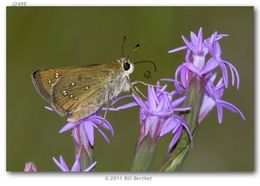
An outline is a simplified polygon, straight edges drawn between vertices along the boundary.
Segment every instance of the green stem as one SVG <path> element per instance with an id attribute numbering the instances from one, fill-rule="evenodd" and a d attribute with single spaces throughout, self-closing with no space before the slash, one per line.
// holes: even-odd
<path id="1" fill-rule="evenodd" d="M 153 143 L 151 138 L 148 134 L 139 144 L 135 155 L 134 160 L 132 164 L 131 171 L 142 172 L 146 171 L 150 171 L 153 160 L 155 155 L 156 143 Z"/>
<path id="2" fill-rule="evenodd" d="M 195 77 L 194 77 L 191 82 L 189 88 L 186 102 L 183 104 L 186 106 L 191 106 L 192 110 L 184 116 L 185 119 L 190 126 L 190 129 L 194 138 L 195 131 L 197 127 L 197 123 L 200 109 L 202 102 L 204 94 L 204 83 L 202 79 Z M 189 136 L 185 130 L 183 130 L 182 134 L 174 150 L 169 154 L 167 159 L 166 161 L 161 168 L 160 171 L 175 171 L 179 169 L 188 153 L 190 148 L 190 141 Z"/>
<path id="3" fill-rule="evenodd" d="M 93 152 L 92 150 L 87 152 L 83 147 L 83 150 L 81 152 L 80 161 L 81 169 L 82 171 L 89 167 L 93 162 Z"/>

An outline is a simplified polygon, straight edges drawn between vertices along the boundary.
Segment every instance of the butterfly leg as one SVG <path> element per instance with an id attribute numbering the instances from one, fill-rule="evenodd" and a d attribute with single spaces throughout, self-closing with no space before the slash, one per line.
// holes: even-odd
<path id="1" fill-rule="evenodd" d="M 105 118 L 106 119 L 108 108 L 109 110 L 109 100 L 114 98 L 113 97 L 113 96 L 111 92 L 109 91 L 108 90 L 106 102 L 106 107 L 105 112 L 103 116 L 103 120 L 101 124 L 100 125 L 104 123 Z"/>
<path id="2" fill-rule="evenodd" d="M 137 86 L 133 85 L 132 87 L 134 88 L 132 89 L 137 91 L 135 92 L 133 93 L 136 93 L 138 96 L 137 92 L 142 96 L 143 96 L 143 98 L 147 99 L 147 97 L 139 90 Z"/>
<path id="3" fill-rule="evenodd" d="M 109 106 L 109 101 L 111 96 L 112 99 L 112 95 L 110 91 L 108 91 L 107 96 L 106 103 L 106 107 L 105 112 L 103 116 L 104 120 L 105 120 Z"/>
<path id="4" fill-rule="evenodd" d="M 139 94 L 146 99 L 146 96 L 139 90 L 135 84 L 131 83 L 129 79 L 127 78 L 126 77 L 126 81 L 130 87 L 130 88 L 135 95 L 139 95 Z"/>
<path id="5" fill-rule="evenodd" d="M 135 81 L 131 83 L 132 87 L 134 87 L 136 91 L 140 93 L 144 98 L 146 98 L 138 88 L 137 85 L 140 84 L 147 86 L 150 85 L 148 86 L 156 87 L 157 88 L 162 86 L 158 85 L 155 85 L 146 83 L 142 81 Z"/>
<path id="6" fill-rule="evenodd" d="M 153 87 L 160 87 L 160 86 L 146 83 L 142 81 L 137 80 L 137 81 L 132 82 L 131 84 L 134 86 L 138 85 L 136 84 L 141 84 L 147 86 L 149 85 Z"/>

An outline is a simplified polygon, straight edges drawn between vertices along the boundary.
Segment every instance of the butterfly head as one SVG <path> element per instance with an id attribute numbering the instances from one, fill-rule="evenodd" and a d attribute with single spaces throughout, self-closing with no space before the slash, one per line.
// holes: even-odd
<path id="1" fill-rule="evenodd" d="M 122 68 L 122 71 L 127 75 L 125 76 L 129 76 L 132 72 L 133 74 L 134 68 L 134 63 L 131 62 L 131 60 L 123 57 L 124 58 L 120 58 L 118 61 L 120 64 Z"/>

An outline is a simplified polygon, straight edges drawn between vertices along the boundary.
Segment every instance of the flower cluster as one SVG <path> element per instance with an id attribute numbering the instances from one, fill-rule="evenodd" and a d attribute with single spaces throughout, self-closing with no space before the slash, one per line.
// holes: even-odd
<path id="1" fill-rule="evenodd" d="M 235 86 L 235 80 L 237 89 L 239 88 L 240 78 L 237 69 L 229 62 L 223 59 L 221 53 L 221 49 L 220 45 L 219 40 L 228 35 L 224 34 L 219 34 L 215 32 L 207 39 L 203 40 L 203 32 L 202 28 L 200 28 L 197 36 L 194 32 L 190 32 L 191 41 L 182 36 L 185 45 L 175 49 L 170 50 L 169 53 L 174 53 L 181 50 L 186 50 L 185 61 L 177 69 L 175 75 L 175 81 L 178 82 L 178 77 L 180 77 L 180 83 L 175 83 L 176 89 L 181 90 L 184 92 L 188 90 L 191 80 L 195 77 L 202 79 L 205 84 L 205 92 L 199 116 L 199 124 L 215 106 L 217 107 L 218 117 L 219 123 L 222 123 L 223 115 L 223 107 L 233 112 L 239 113 L 243 120 L 245 120 L 245 116 L 243 114 L 238 108 L 231 104 L 221 99 L 224 93 L 224 88 L 228 88 L 229 83 L 228 74 L 228 69 L 230 69 L 232 86 Z M 220 67 L 222 74 L 220 79 L 215 85 L 214 83 L 217 73 L 217 67 Z"/>
<path id="2" fill-rule="evenodd" d="M 70 122 L 65 125 L 59 132 L 60 133 L 62 133 L 69 130 L 74 128 L 79 127 L 80 132 L 81 134 L 83 133 L 86 138 L 87 142 L 89 142 L 92 147 L 94 144 L 94 129 L 96 129 L 108 143 L 110 142 L 108 138 L 105 134 L 101 129 L 102 128 L 103 128 L 111 132 L 111 135 L 114 136 L 114 132 L 112 127 L 111 125 L 105 118 L 101 117 L 99 113 L 97 112 L 92 115 L 82 119 L 76 122 Z"/>
<path id="3" fill-rule="evenodd" d="M 65 125 L 63 127 L 58 133 L 62 133 L 72 129 L 72 136 L 74 141 L 76 153 L 75 154 L 75 161 L 71 170 L 72 171 L 82 171 L 87 172 L 95 167 L 96 163 L 95 162 L 89 165 L 89 168 L 85 169 L 86 170 L 81 170 L 80 164 L 80 160 L 82 156 L 82 151 L 86 152 L 89 163 L 93 162 L 93 157 L 94 135 L 94 129 L 96 129 L 102 136 L 105 140 L 106 142 L 110 143 L 110 141 L 106 135 L 101 129 L 102 128 L 107 130 L 111 132 L 112 136 L 114 136 L 114 131 L 110 123 L 104 118 L 100 116 L 99 111 L 87 117 L 80 120 L 76 122 L 69 122 Z M 63 171 L 69 171 L 69 170 L 63 160 L 62 156 L 60 156 L 60 164 L 54 157 L 53 159 L 56 164 Z"/>
<path id="4" fill-rule="evenodd" d="M 156 88 L 148 84 L 147 91 L 147 96 L 148 94 L 147 100 L 143 100 L 139 97 L 133 94 L 133 96 L 140 108 L 140 135 L 139 140 L 142 140 L 145 136 L 150 135 L 151 139 L 155 143 L 164 135 L 171 132 L 173 136 L 171 143 L 170 141 L 169 150 L 175 145 L 179 138 L 184 128 L 189 134 L 191 141 L 192 139 L 192 135 L 190 132 L 189 127 L 185 120 L 181 116 L 177 115 L 177 112 L 182 111 L 184 112 L 190 110 L 190 107 L 179 107 L 185 99 L 185 97 L 183 97 L 173 100 L 173 92 L 166 92 L 166 85 L 161 88 L 158 81 Z"/>
<path id="5" fill-rule="evenodd" d="M 24 172 L 37 172 L 37 167 L 33 161 L 29 162 L 28 161 L 25 165 L 24 170 Z"/>
<path id="6" fill-rule="evenodd" d="M 185 96 L 174 99 L 175 94 L 176 96 L 176 91 L 168 92 L 166 89 L 168 85 L 161 86 L 159 80 L 156 86 L 150 85 L 147 86 L 147 98 L 144 100 L 136 94 L 132 94 L 134 101 L 116 108 L 109 110 L 117 110 L 129 108 L 134 106 L 138 106 L 140 110 L 140 127 L 139 140 L 138 144 L 140 145 L 144 139 L 148 136 L 154 144 L 158 142 L 160 138 L 170 132 L 173 136 L 172 140 L 169 145 L 169 151 L 175 145 L 180 137 L 184 128 L 188 132 L 191 142 L 192 140 L 192 135 L 190 131 L 189 126 L 185 120 L 180 116 L 179 117 L 178 112 L 185 112 L 190 110 L 190 107 L 180 107 L 185 100 Z"/>
<path id="7" fill-rule="evenodd" d="M 101 135 L 105 140 L 107 143 L 111 143 L 109 139 L 106 135 L 101 129 L 105 129 L 110 132 L 113 137 L 114 135 L 114 131 L 111 124 L 104 118 L 100 115 L 100 110 L 104 110 L 102 107 L 99 111 L 76 122 L 69 122 L 66 124 L 60 129 L 59 133 L 63 133 L 69 130 L 73 131 L 72 132 L 72 137 L 74 142 L 75 148 L 75 160 L 71 170 L 71 172 L 79 172 L 81 171 L 86 172 L 90 171 L 95 167 L 96 163 L 96 162 L 92 163 L 90 162 L 93 162 L 93 158 L 94 136 L 94 129 L 96 129 Z M 68 172 L 70 171 L 64 160 L 62 156 L 60 156 L 60 161 L 56 160 L 53 156 L 53 159 L 56 165 L 64 172 Z M 87 154 L 87 159 L 90 164 L 88 168 L 84 170 L 80 170 L 82 169 L 80 165 L 80 159 L 84 157 L 82 157 L 83 151 Z M 53 109 L 49 107 L 45 106 L 45 110 L 46 109 L 50 111 L 53 111 Z"/>

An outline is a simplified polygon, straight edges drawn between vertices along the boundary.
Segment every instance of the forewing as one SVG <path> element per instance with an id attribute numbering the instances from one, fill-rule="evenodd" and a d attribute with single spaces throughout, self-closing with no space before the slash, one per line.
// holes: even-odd
<path id="1" fill-rule="evenodd" d="M 56 68 L 40 70 L 35 71 L 32 75 L 32 80 L 33 84 L 37 91 L 43 98 L 49 102 L 50 102 L 50 92 L 52 87 L 58 79 L 62 77 L 65 74 L 75 68 L 72 67 L 68 67 L 70 68 Z"/>
<path id="2" fill-rule="evenodd" d="M 108 93 L 107 87 L 109 83 L 117 74 L 117 69 L 113 68 L 110 63 L 110 65 L 104 65 L 96 66 L 95 68 L 87 67 L 70 72 L 58 79 L 51 90 L 51 102 L 52 106 L 60 115 L 64 116 L 68 116 L 70 121 L 76 121 L 96 112 L 100 108 L 107 98 L 106 97 Z"/>

